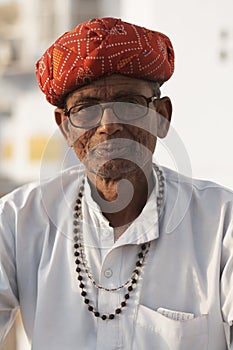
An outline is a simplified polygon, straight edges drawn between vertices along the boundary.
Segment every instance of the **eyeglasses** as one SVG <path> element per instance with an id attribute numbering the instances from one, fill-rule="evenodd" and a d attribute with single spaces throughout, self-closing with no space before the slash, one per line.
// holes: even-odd
<path id="1" fill-rule="evenodd" d="M 109 108 L 113 111 L 115 115 L 119 120 L 127 123 L 134 120 L 145 117 L 148 113 L 149 109 L 149 104 L 159 98 L 155 96 L 147 97 L 140 95 L 130 95 L 128 96 L 123 96 L 118 98 L 113 101 L 105 103 L 100 103 L 96 101 L 95 102 L 91 101 L 83 102 L 74 106 L 72 106 L 69 110 L 65 109 L 64 112 L 68 118 L 70 122 L 74 127 L 79 128 L 85 129 L 95 127 L 100 125 L 103 115 L 104 111 Z"/>

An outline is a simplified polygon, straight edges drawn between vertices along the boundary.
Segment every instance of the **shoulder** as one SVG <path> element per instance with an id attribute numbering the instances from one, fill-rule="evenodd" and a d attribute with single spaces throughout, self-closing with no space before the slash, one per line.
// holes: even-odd
<path id="1" fill-rule="evenodd" d="M 205 226 L 207 231 L 210 231 L 210 226 L 217 228 L 221 222 L 230 227 L 233 223 L 233 191 L 212 181 L 201 180 L 192 178 L 178 173 L 168 168 L 161 167 L 163 171 L 165 179 L 164 215 L 164 219 L 169 227 L 165 229 L 170 233 L 182 223 L 187 227 L 196 227 L 200 231 Z"/>
<path id="2" fill-rule="evenodd" d="M 163 172 L 165 177 L 167 187 L 169 188 L 174 187 L 181 190 L 184 189 L 191 190 L 193 195 L 205 195 L 205 194 L 222 196 L 229 200 L 233 200 L 233 191 L 230 189 L 219 184 L 218 183 L 206 180 L 192 178 L 179 173 L 166 167 L 162 167 Z"/>
<path id="3" fill-rule="evenodd" d="M 0 199 L 0 213 L 2 213 L 9 210 L 14 211 L 20 211 L 26 208 L 34 208 L 32 207 L 42 208 L 46 202 L 53 203 L 55 204 L 61 200 L 69 189 L 73 186 L 78 185 L 82 178 L 84 173 L 83 166 L 75 166 L 61 172 L 55 176 L 51 178 L 37 181 L 26 184 L 20 187 L 9 193 Z"/>

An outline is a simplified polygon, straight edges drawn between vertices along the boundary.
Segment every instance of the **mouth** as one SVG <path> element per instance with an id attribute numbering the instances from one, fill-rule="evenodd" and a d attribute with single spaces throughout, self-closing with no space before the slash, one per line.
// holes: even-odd
<path id="1" fill-rule="evenodd" d="M 85 165 L 91 173 L 97 174 L 103 178 L 120 179 L 123 175 L 128 174 L 134 172 L 139 168 L 143 168 L 148 161 L 151 157 L 151 151 L 141 144 L 133 139 L 120 138 L 114 139 L 109 139 L 105 141 L 89 145 L 89 150 L 86 155 L 86 157 L 82 160 Z"/>
<path id="2" fill-rule="evenodd" d="M 111 140 L 105 141 L 99 144 L 92 148 L 91 153 L 96 156 L 100 158 L 114 159 L 118 158 L 125 157 L 130 154 L 133 148 L 133 144 L 132 140 L 126 139 L 113 139 L 115 140 Z"/>

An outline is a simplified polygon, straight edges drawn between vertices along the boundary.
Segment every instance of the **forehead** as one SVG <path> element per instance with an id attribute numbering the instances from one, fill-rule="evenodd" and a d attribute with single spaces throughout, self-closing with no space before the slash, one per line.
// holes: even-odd
<path id="1" fill-rule="evenodd" d="M 116 74 L 102 78 L 87 85 L 78 89 L 71 93 L 67 100 L 67 101 L 75 99 L 75 100 L 84 98 L 93 97 L 104 99 L 110 98 L 118 95 L 139 94 L 143 95 L 148 96 L 152 93 L 152 89 L 150 83 L 145 80 L 128 77 L 120 74 Z"/>

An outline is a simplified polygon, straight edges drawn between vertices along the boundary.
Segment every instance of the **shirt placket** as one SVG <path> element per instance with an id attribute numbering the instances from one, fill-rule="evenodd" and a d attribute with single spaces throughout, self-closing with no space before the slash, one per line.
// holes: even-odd
<path id="1" fill-rule="evenodd" d="M 137 286 L 131 294 L 126 307 L 122 308 L 122 312 L 111 319 L 106 320 L 98 319 L 97 324 L 97 349 L 124 349 L 131 348 L 131 343 L 132 341 L 134 322 L 140 297 L 142 282 L 140 277 Z M 124 246 L 116 246 L 107 253 L 102 263 L 100 277 L 100 283 L 104 288 L 109 289 L 120 287 L 128 280 L 132 271 L 135 262 L 134 261 L 138 251 L 138 247 L 136 246 L 127 247 L 123 245 Z M 102 315 L 114 314 L 117 308 L 121 308 L 121 304 L 127 291 L 127 286 L 115 291 L 98 290 L 98 309 Z"/>
<path id="2" fill-rule="evenodd" d="M 114 242 L 114 231 L 102 217 L 100 222 L 96 222 L 96 225 L 84 224 L 84 238 L 87 244 L 86 247 L 87 256 L 95 280 L 98 284 L 100 286 L 107 289 L 112 289 L 119 285 L 119 282 L 121 270 L 121 248 L 116 253 L 116 249 L 112 249 Z M 101 350 L 109 349 L 108 350 L 121 348 L 121 337 L 119 329 L 119 321 L 118 317 L 112 320 L 110 319 L 104 320 L 99 316 L 96 320 L 96 349 Z M 90 288 L 91 297 L 95 299 L 95 307 L 101 315 L 108 315 L 114 313 L 116 308 L 119 307 L 120 301 L 120 292 L 110 292 L 100 288 L 94 288 L 92 284 Z"/>
<path id="3" fill-rule="evenodd" d="M 122 333 L 120 325 L 120 315 L 118 315 L 113 319 L 102 320 L 101 318 L 98 319 L 97 332 L 97 349 L 117 349 L 122 348 Z M 117 288 L 120 284 L 121 267 L 122 253 L 122 248 L 117 248 L 119 249 L 114 249 L 107 253 L 103 261 L 101 269 L 100 278 L 100 283 L 104 288 L 109 289 Z M 120 307 L 120 303 L 123 297 L 122 295 L 122 291 L 107 291 L 103 289 L 98 291 L 98 309 L 102 316 L 104 313 L 107 317 L 111 314 L 115 314 L 115 310 Z"/>

